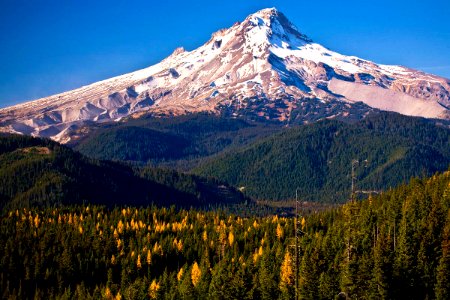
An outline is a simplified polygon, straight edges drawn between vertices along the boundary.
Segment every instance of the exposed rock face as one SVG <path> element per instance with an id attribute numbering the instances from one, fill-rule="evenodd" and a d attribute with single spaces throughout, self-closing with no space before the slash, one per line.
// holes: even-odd
<path id="1" fill-rule="evenodd" d="M 0 130 L 48 137 L 66 143 L 70 138 L 70 132 L 92 122 L 114 121 L 130 115 L 151 112 L 162 114 L 183 114 L 187 112 L 207 111 L 235 116 L 244 115 L 255 118 L 272 119 L 288 122 L 294 120 L 308 122 L 326 118 L 361 118 L 372 109 L 392 110 L 407 115 L 449 119 L 450 83 L 447 79 L 398 66 L 379 65 L 353 56 L 344 56 L 319 45 L 303 34 L 281 13 L 274 9 L 264 9 L 248 17 L 242 22 L 214 33 L 207 43 L 195 50 L 188 52 L 181 48 L 176 49 L 169 57 L 154 66 L 131 73 L 99 82 L 71 91 L 25 103 L 0 110 Z"/>

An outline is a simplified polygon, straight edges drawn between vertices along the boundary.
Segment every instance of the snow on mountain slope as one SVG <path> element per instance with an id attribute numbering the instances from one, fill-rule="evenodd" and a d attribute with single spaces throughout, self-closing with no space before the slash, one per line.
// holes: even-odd
<path id="1" fill-rule="evenodd" d="M 154 66 L 99 82 L 71 91 L 6 108 L 0 110 L 0 130 L 47 137 L 64 142 L 69 141 L 71 133 L 92 122 L 102 122 L 119 120 L 124 117 L 150 113 L 167 115 L 182 114 L 189 112 L 207 111 L 235 116 L 242 115 L 256 118 L 273 119 L 289 122 L 294 119 L 307 122 L 329 117 L 360 118 L 373 108 L 394 111 L 408 115 L 448 119 L 450 103 L 450 85 L 449 80 L 402 67 L 381 65 L 352 56 L 346 56 L 332 51 L 316 43 L 301 33 L 283 14 L 272 8 L 259 11 L 249 16 L 242 22 L 214 33 L 209 41 L 200 47 L 189 52 L 179 47 L 168 57 Z"/>

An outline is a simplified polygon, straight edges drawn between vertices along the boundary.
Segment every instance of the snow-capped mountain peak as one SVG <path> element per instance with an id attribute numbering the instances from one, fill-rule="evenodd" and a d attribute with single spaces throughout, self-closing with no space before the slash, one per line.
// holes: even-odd
<path id="1" fill-rule="evenodd" d="M 65 142 L 83 127 L 93 122 L 117 121 L 129 116 L 136 117 L 146 113 L 161 115 L 171 115 L 199 111 L 207 111 L 233 116 L 244 115 L 251 118 L 274 119 L 285 122 L 307 122 L 325 118 L 360 118 L 373 109 L 396 111 L 408 115 L 449 119 L 450 83 L 446 79 L 402 67 L 381 65 L 352 56 L 346 56 L 330 50 L 315 42 L 301 32 L 280 12 L 273 8 L 258 11 L 229 28 L 213 33 L 210 40 L 195 50 L 188 51 L 180 47 L 160 63 L 141 70 L 95 83 L 75 90 L 14 106 L 0 110 L 0 130 L 48 137 Z"/>
<path id="2" fill-rule="evenodd" d="M 296 39 L 302 40 L 306 42 L 312 42 L 312 40 L 305 35 L 299 32 L 299 31 L 295 25 L 289 21 L 283 13 L 278 11 L 276 8 L 270 8 L 266 9 L 263 9 L 249 16 L 246 20 L 249 20 L 254 26 L 263 27 L 269 27 L 268 36 L 271 37 L 276 37 L 281 40 L 285 40 L 290 41 L 293 37 Z"/>

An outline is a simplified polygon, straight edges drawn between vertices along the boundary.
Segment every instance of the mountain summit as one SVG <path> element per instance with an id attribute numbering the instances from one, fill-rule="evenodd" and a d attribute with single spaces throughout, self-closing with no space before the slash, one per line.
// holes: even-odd
<path id="1" fill-rule="evenodd" d="M 0 130 L 45 137 L 64 142 L 69 140 L 72 133 L 93 122 L 117 121 L 129 116 L 136 117 L 146 113 L 158 115 L 178 115 L 192 112 L 205 111 L 232 116 L 242 116 L 286 122 L 310 122 L 325 118 L 363 118 L 369 111 L 378 109 L 398 112 L 402 114 L 429 118 L 450 119 L 450 80 L 399 66 L 381 65 L 352 56 L 341 55 L 318 44 L 302 33 L 280 12 L 273 8 L 261 10 L 249 16 L 242 22 L 235 23 L 231 28 L 216 31 L 208 42 L 193 51 L 178 48 L 168 57 L 156 65 L 134 72 L 102 81 L 67 92 L 6 108 L 0 110 Z"/>

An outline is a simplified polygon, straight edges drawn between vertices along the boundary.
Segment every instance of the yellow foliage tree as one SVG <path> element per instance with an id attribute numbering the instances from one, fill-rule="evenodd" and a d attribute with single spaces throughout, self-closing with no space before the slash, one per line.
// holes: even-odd
<path id="1" fill-rule="evenodd" d="M 191 272 L 191 277 L 192 283 L 194 286 L 195 287 L 197 286 L 200 280 L 201 276 L 201 270 L 197 263 L 198 262 L 194 262 Z"/>
<path id="2" fill-rule="evenodd" d="M 263 249 L 261 245 L 259 248 L 260 249 L 255 250 L 255 253 L 253 255 L 253 261 L 256 265 L 257 260 L 258 262 L 259 257 L 261 257 L 263 253 Z"/>
<path id="3" fill-rule="evenodd" d="M 230 231 L 228 237 L 228 239 L 230 247 L 232 247 L 234 242 L 234 235 L 232 231 Z"/>
<path id="4" fill-rule="evenodd" d="M 124 225 L 122 221 L 123 220 L 120 220 L 117 227 L 118 227 L 119 234 L 120 233 L 124 232 L 123 231 Z"/>
<path id="5" fill-rule="evenodd" d="M 147 259 L 147 264 L 149 265 L 151 264 L 152 258 L 150 249 L 148 249 L 147 252 L 147 257 L 146 261 Z"/>
<path id="6" fill-rule="evenodd" d="M 290 254 L 288 250 L 285 254 L 281 267 L 280 272 L 280 280 L 279 287 L 282 293 L 282 298 L 291 298 L 293 294 L 294 289 L 295 277 L 293 269 L 293 263 L 291 254 Z"/>
<path id="7" fill-rule="evenodd" d="M 34 219 L 34 224 L 36 228 L 38 228 L 40 223 L 39 215 L 36 215 Z"/>
<path id="8" fill-rule="evenodd" d="M 104 292 L 104 298 L 107 299 L 112 299 L 113 297 L 113 295 L 112 295 L 110 290 L 109 287 L 106 287 L 105 291 Z"/>
<path id="9" fill-rule="evenodd" d="M 137 263 L 137 269 L 141 269 L 142 265 L 141 262 L 141 258 L 140 254 L 138 254 L 137 261 L 136 265 Z"/>
<path id="10" fill-rule="evenodd" d="M 184 270 L 182 267 L 177 274 L 177 279 L 179 282 L 182 278 L 184 271 Z"/>
<path id="11" fill-rule="evenodd" d="M 284 233 L 283 229 L 279 223 L 278 224 L 276 230 L 276 235 L 279 240 L 283 238 L 284 234 Z"/>
<path id="12" fill-rule="evenodd" d="M 153 280 L 151 284 L 150 283 L 149 292 L 149 297 L 152 299 L 156 299 L 158 295 L 158 293 L 157 293 L 160 287 L 160 285 L 155 281 L 157 280 Z"/>
<path id="13" fill-rule="evenodd" d="M 294 274 L 292 266 L 292 257 L 289 252 L 290 251 L 286 251 L 281 267 L 280 276 L 280 288 L 290 286 L 292 286 L 294 281 Z"/>
<path id="14" fill-rule="evenodd" d="M 183 244 L 181 240 L 177 240 L 176 237 L 173 242 L 173 245 L 175 249 L 179 252 L 181 252 L 183 248 Z"/>
<path id="15" fill-rule="evenodd" d="M 253 226 L 256 230 L 259 226 L 259 225 L 257 221 L 255 220 L 253 224 Z"/>

